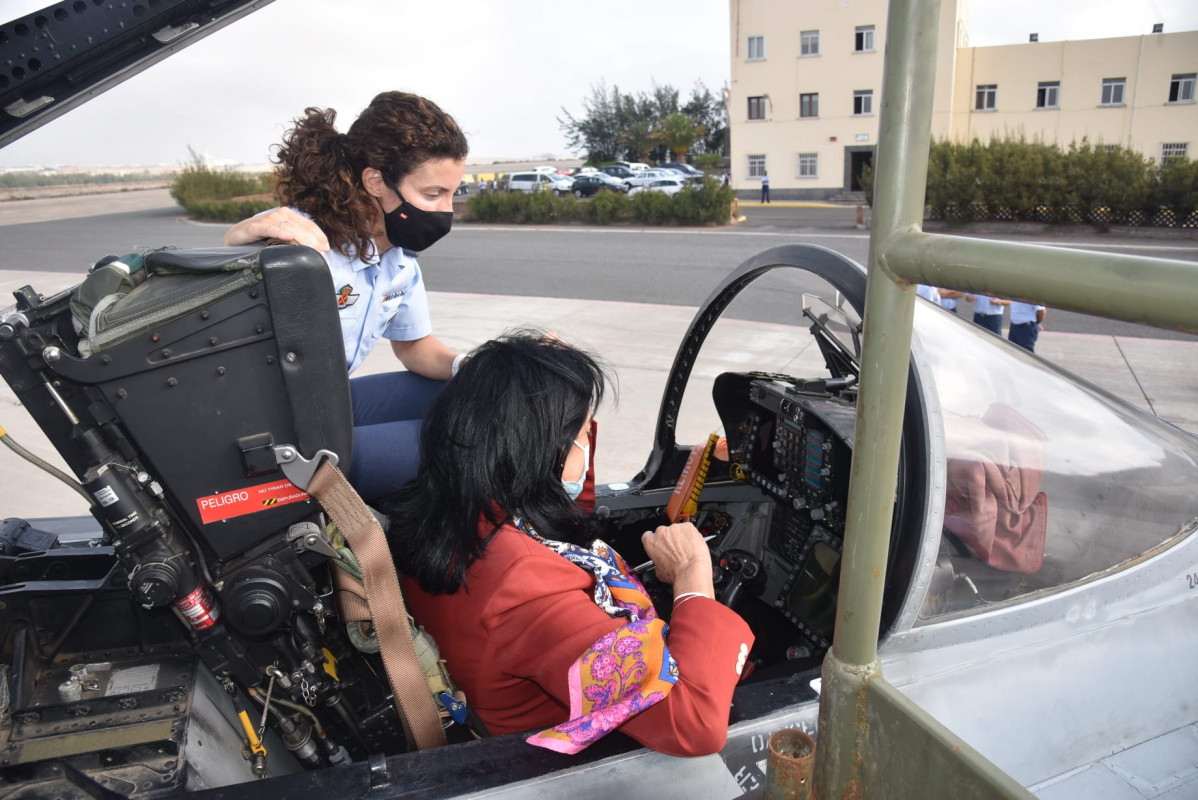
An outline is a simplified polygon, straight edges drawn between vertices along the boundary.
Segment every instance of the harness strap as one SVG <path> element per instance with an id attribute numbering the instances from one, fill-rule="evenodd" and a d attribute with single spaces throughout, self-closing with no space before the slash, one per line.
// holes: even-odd
<path id="1" fill-rule="evenodd" d="M 414 648 L 408 624 L 408 614 L 392 559 L 381 526 L 338 468 L 324 461 L 309 483 L 307 491 L 316 498 L 344 535 L 362 567 L 368 606 L 383 612 L 372 615 L 385 670 L 393 692 L 393 698 L 409 739 L 419 750 L 446 744 L 446 737 L 435 702 L 429 693 L 428 685 Z"/>

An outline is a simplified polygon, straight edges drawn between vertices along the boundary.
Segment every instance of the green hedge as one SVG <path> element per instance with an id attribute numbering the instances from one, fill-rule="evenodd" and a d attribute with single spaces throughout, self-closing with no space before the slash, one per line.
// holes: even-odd
<path id="1" fill-rule="evenodd" d="M 237 222 L 260 213 L 266 210 L 276 207 L 277 203 L 273 201 L 249 200 L 195 200 L 184 206 L 189 216 L 194 219 L 222 222 Z"/>
<path id="2" fill-rule="evenodd" d="M 193 153 L 192 161 L 184 167 L 169 189 L 172 196 L 192 218 L 226 222 L 236 222 L 277 205 L 273 200 L 247 199 L 247 196 L 272 194 L 274 189 L 273 176 L 268 173 L 258 175 L 228 171 L 217 171 L 209 168 Z"/>
<path id="3" fill-rule="evenodd" d="M 671 196 L 658 192 L 639 192 L 632 196 L 608 191 L 601 191 L 588 200 L 578 200 L 571 196 L 559 197 L 549 192 L 525 193 L 490 192 L 471 196 L 467 203 L 469 218 L 475 221 L 492 223 L 547 224 L 577 221 L 600 225 L 628 222 L 650 225 L 708 225 L 728 223 L 734 191 L 717 180 L 706 180 Z"/>
<path id="4" fill-rule="evenodd" d="M 1109 148 L 1083 141 L 1064 148 L 1035 141 L 992 138 L 988 145 L 940 140 L 932 142 L 929 157 L 926 203 L 928 218 L 965 222 L 981 219 L 1030 220 L 1045 222 L 1089 222 L 1102 226 L 1110 224 L 1182 224 L 1198 211 L 1198 161 L 1172 158 L 1163 165 L 1121 145 Z M 868 198 L 872 202 L 873 174 L 868 171 L 863 176 Z"/>

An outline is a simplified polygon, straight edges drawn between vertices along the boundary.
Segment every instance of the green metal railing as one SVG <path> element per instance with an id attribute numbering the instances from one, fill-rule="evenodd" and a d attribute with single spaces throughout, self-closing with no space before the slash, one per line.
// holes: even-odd
<path id="1" fill-rule="evenodd" d="M 1027 791 L 883 679 L 876 651 L 890 535 L 910 348 L 916 283 L 1043 303 L 1054 307 L 1194 331 L 1194 309 L 1198 307 L 1198 267 L 1189 263 L 929 234 L 922 231 L 940 15 L 940 0 L 890 0 L 866 300 L 861 374 L 837 620 L 833 647 L 824 661 L 814 787 L 818 798 L 934 797 L 971 798 L 1031 797 Z"/>

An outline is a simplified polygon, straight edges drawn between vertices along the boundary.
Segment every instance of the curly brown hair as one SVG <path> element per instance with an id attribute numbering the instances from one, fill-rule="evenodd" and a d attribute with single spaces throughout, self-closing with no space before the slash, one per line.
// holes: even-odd
<path id="1" fill-rule="evenodd" d="M 406 176 L 429 161 L 442 158 L 464 160 L 468 153 L 467 139 L 454 119 L 432 102 L 415 94 L 393 91 L 377 95 L 344 135 L 335 130 L 336 110 L 309 107 L 285 135 L 276 152 L 276 195 L 281 205 L 294 206 L 311 216 L 325 233 L 333 249 L 346 256 L 368 257 L 374 253 L 375 222 L 379 211 L 375 201 L 362 185 L 361 174 L 368 166 L 379 170 L 387 184 L 394 187 Z"/>

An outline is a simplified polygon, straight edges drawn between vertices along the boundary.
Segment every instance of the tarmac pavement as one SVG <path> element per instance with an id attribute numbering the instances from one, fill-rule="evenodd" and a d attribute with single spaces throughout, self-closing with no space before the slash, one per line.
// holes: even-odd
<path id="1" fill-rule="evenodd" d="M 453 349 L 465 350 L 511 327 L 530 325 L 553 331 L 566 340 L 588 347 L 606 360 L 617 376 L 618 400 L 600 411 L 601 427 L 596 459 L 599 480 L 608 483 L 630 480 L 643 466 L 649 453 L 666 376 L 695 309 L 681 306 L 595 300 L 430 292 L 430 304 L 438 335 Z M 1192 434 L 1198 434 L 1198 342 L 1047 331 L 1040 335 L 1037 354 Z M 724 319 L 706 342 L 680 413 L 678 441 L 700 441 L 719 424 L 710 400 L 710 386 L 716 375 L 728 369 L 769 369 L 800 375 L 823 374 L 822 361 L 805 329 L 783 325 Z M 41 517 L 86 514 L 85 502 L 75 492 L 0 447 L 0 517 Z M 0 385 L 0 425 L 21 445 L 65 470 L 65 465 L 6 385 Z M 29 284 L 46 296 L 72 285 L 79 276 L 65 273 L 0 270 L 0 297 L 11 298 L 13 290 Z M 112 213 L 112 203 L 149 208 L 162 205 L 161 189 L 106 199 L 98 213 Z M 95 199 L 55 199 L 59 219 L 97 214 Z M 389 348 L 379 347 L 357 374 L 385 371 L 397 367 Z M 0 204 L 0 227 L 17 204 Z M 39 214 L 54 214 L 48 203 L 29 209 Z"/>
<path id="2" fill-rule="evenodd" d="M 453 349 L 465 350 L 509 328 L 531 325 L 556 332 L 560 337 L 598 352 L 612 368 L 618 381 L 618 400 L 600 411 L 601 427 L 596 459 L 599 480 L 609 483 L 629 480 L 640 470 L 649 454 L 665 379 L 694 310 L 686 307 L 620 302 L 430 292 L 431 308 L 439 336 Z M 1198 433 L 1198 343 L 1044 331 L 1037 345 L 1037 353 L 1087 380 L 1189 432 Z M 711 381 L 726 369 L 768 369 L 799 375 L 824 373 L 817 351 L 803 327 L 724 319 L 706 342 L 680 413 L 678 441 L 700 441 L 719 424 L 710 400 Z M 78 495 L 5 449 L 0 455 L 0 517 L 38 517 L 86 514 L 85 503 Z M 0 386 L 0 423 L 15 441 L 65 470 L 63 462 L 6 385 Z M 76 276 L 59 273 L 0 271 L 0 292 L 8 298 L 13 290 L 29 283 L 44 295 L 71 286 Z M 367 374 L 396 368 L 389 348 L 378 347 L 357 374 Z"/>

